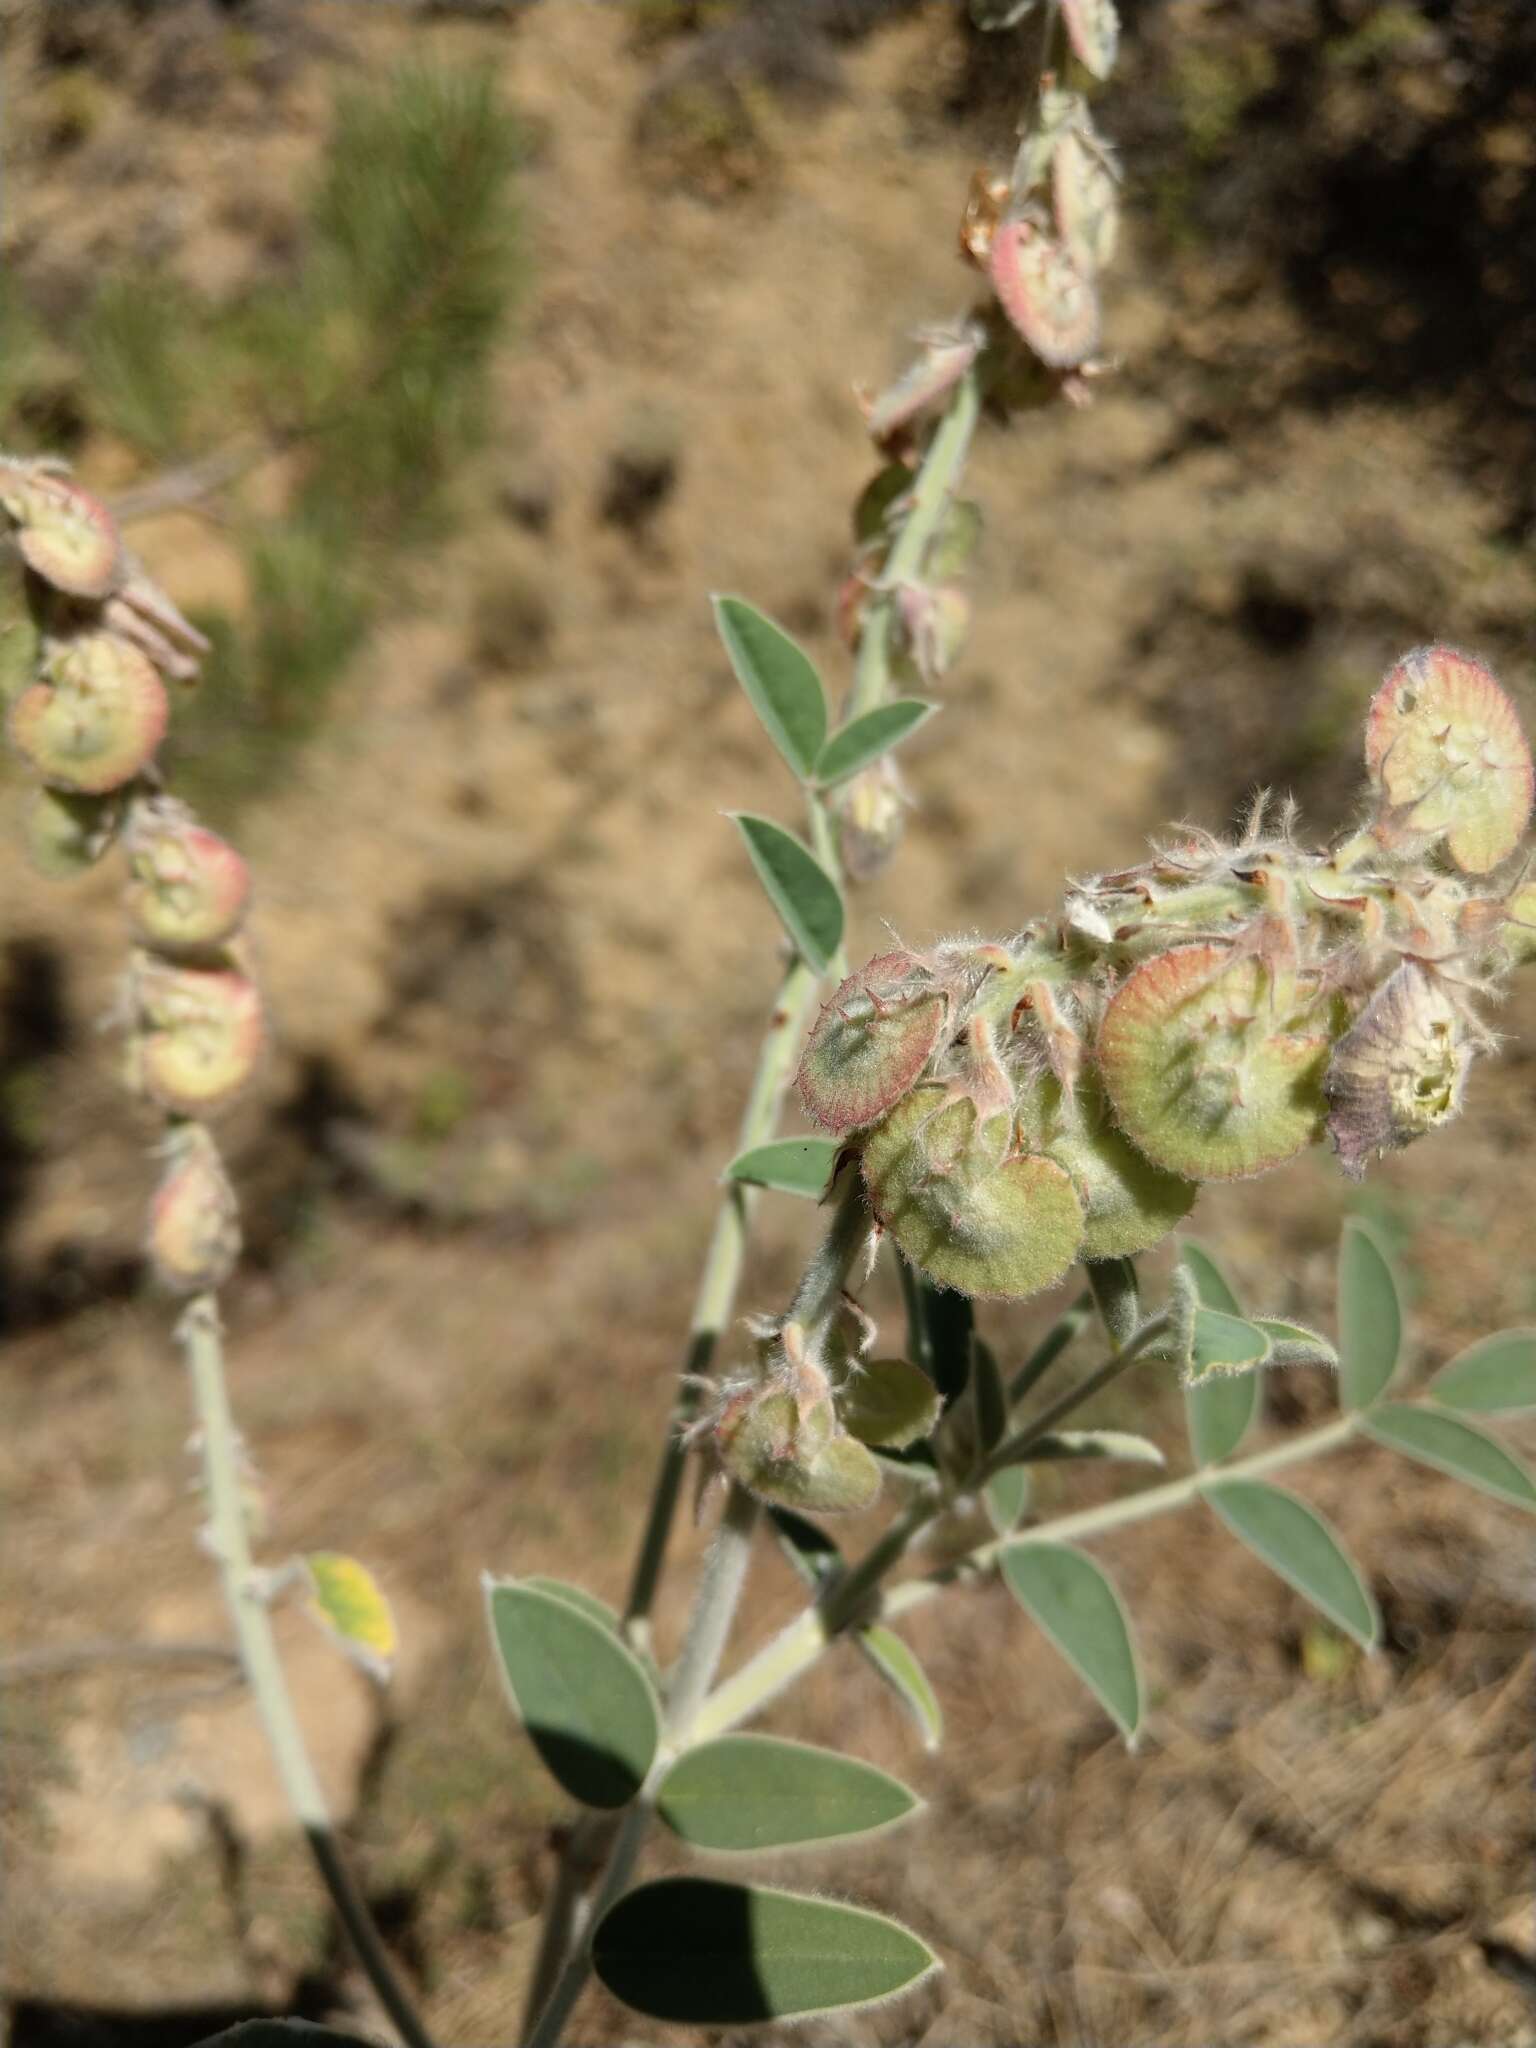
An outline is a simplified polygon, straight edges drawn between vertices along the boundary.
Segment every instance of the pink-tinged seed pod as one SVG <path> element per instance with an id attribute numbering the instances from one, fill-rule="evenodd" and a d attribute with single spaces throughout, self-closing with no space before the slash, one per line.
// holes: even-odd
<path id="1" fill-rule="evenodd" d="M 1146 1157 L 1169 1173 L 1190 1180 L 1226 1180 L 1256 1175 L 1286 1161 L 1322 1135 L 1325 1110 L 1321 1084 L 1330 1046 L 1330 1015 L 1306 977 L 1223 945 L 1183 945 L 1144 961 L 1122 983 L 1106 1008 L 1095 1049 L 1105 1088 L 1120 1128 Z"/>
<path id="2" fill-rule="evenodd" d="M 1452 1120 L 1459 1109 L 1473 1050 L 1459 1012 L 1437 979 L 1416 961 L 1405 961 L 1377 991 L 1357 1021 L 1336 1046 L 1327 1072 L 1328 1126 L 1342 1169 L 1352 1178 L 1361 1179 L 1370 1156 L 1398 1149 Z"/>
<path id="3" fill-rule="evenodd" d="M 1100 313 L 1097 294 L 1090 278 L 1065 246 L 1027 220 L 1014 219 L 1001 224 L 992 240 L 990 272 L 994 291 L 1010 322 L 1042 362 L 1054 368 L 1076 367 L 1092 356 L 1100 340 Z"/>
<path id="4" fill-rule="evenodd" d="M 915 956 L 897 950 L 877 957 L 844 981 L 823 1009 L 808 1039 L 798 1075 L 798 1091 L 809 1116 L 839 1135 L 874 1122 L 913 1086 L 939 1042 L 950 1008 L 946 997 Z"/>
<path id="5" fill-rule="evenodd" d="M 984 338 L 983 329 L 973 325 L 958 332 L 936 335 L 926 340 L 922 355 L 889 387 L 864 407 L 868 432 L 877 444 L 883 444 L 944 398 L 974 364 Z"/>
<path id="6" fill-rule="evenodd" d="M 249 898 L 249 870 L 244 860 L 225 840 L 198 824 L 171 820 L 134 830 L 130 857 L 132 877 L 127 894 L 128 910 L 138 937 L 149 945 L 174 951 L 218 946 L 233 935 L 243 920 Z"/>
<path id="7" fill-rule="evenodd" d="M 29 567 L 48 584 L 70 596 L 88 600 L 102 600 L 114 589 L 121 572 L 121 548 L 116 528 L 104 505 L 69 478 L 10 465 L 0 472 L 0 502 L 19 528 L 18 547 Z"/>
<path id="8" fill-rule="evenodd" d="M 1112 0 L 1061 0 L 1062 18 L 1073 53 L 1094 78 L 1101 81 L 1108 78 L 1116 61 L 1119 37 L 1119 18 Z"/>
<path id="9" fill-rule="evenodd" d="M 1444 837 L 1452 859 L 1465 874 L 1489 873 L 1516 849 L 1530 816 L 1533 793 L 1533 758 L 1514 705 L 1485 666 L 1444 646 L 1412 650 L 1390 670 L 1370 703 L 1365 736 L 1366 766 L 1374 784 L 1410 832 Z"/>
<path id="10" fill-rule="evenodd" d="M 265 1042 L 261 1002 L 255 986 L 244 974 L 230 967 L 173 966 L 146 958 L 135 983 L 142 1028 L 135 1049 L 138 1081 L 146 1093 L 163 1107 L 175 1113 L 198 1117 L 223 1105 L 252 1077 Z"/>
<path id="11" fill-rule="evenodd" d="M 95 798 L 43 787 L 36 791 L 26 814 L 25 839 L 28 855 L 36 869 L 50 879 L 69 880 L 94 865 L 113 844 L 122 822 L 124 804 L 115 793 Z"/>
<path id="12" fill-rule="evenodd" d="M 1060 238 L 1081 269 L 1090 276 L 1111 263 L 1118 242 L 1119 208 L 1116 180 L 1102 154 L 1079 132 L 1070 129 L 1060 138 L 1052 157 L 1054 209 Z"/>
<path id="13" fill-rule="evenodd" d="M 152 758 L 165 733 L 170 712 L 164 686 L 149 660 L 136 648 L 106 632 L 80 635 L 50 662 L 49 679 L 30 686 L 10 711 L 10 736 L 18 751 L 56 788 L 83 794 L 102 794 L 132 781 Z"/>
<path id="14" fill-rule="evenodd" d="M 240 1255 L 241 1240 L 236 1199 L 212 1139 L 200 1125 L 190 1125 L 177 1132 L 167 1168 L 150 1206 L 148 1253 L 157 1280 L 172 1292 L 188 1294 L 216 1290 L 228 1277 Z"/>

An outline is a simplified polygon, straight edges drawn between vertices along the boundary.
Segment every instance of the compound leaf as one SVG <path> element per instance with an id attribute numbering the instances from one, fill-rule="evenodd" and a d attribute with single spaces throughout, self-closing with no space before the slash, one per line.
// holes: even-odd
<path id="1" fill-rule="evenodd" d="M 824 787 L 848 778 L 910 736 L 938 709 L 937 705 L 923 699 L 901 698 L 879 705 L 847 724 L 827 741 L 816 763 L 816 778 Z"/>
<path id="2" fill-rule="evenodd" d="M 1400 1294 L 1389 1257 L 1372 1231 L 1359 1218 L 1349 1218 L 1342 1233 L 1338 1264 L 1338 1307 L 1341 1401 L 1347 1411 L 1367 1407 L 1384 1393 L 1396 1370 L 1401 1348 L 1403 1324 Z"/>
<path id="3" fill-rule="evenodd" d="M 1322 1517 L 1309 1504 L 1270 1484 L 1246 1480 L 1228 1479 L 1211 1482 L 1203 1489 L 1206 1499 L 1234 1535 L 1326 1616 L 1366 1648 L 1375 1646 L 1381 1626 L 1375 1605 L 1359 1573 Z"/>
<path id="4" fill-rule="evenodd" d="M 1514 1329 L 1490 1336 L 1458 1355 L 1433 1378 L 1428 1391 L 1435 1401 L 1458 1409 L 1483 1413 L 1505 1413 L 1536 1407 L 1536 1329 Z"/>
<path id="5" fill-rule="evenodd" d="M 1098 1698 L 1128 1737 L 1135 1735 L 1142 1711 L 1141 1687 L 1128 1620 L 1112 1583 L 1093 1559 L 1068 1546 L 1024 1539 L 1003 1548 L 1001 1569 L 1009 1589 Z"/>
<path id="6" fill-rule="evenodd" d="M 754 1734 L 730 1734 L 687 1750 L 665 1775 L 657 1793 L 657 1809 L 664 1822 L 693 1847 L 714 1851 L 755 1851 L 838 1839 L 885 1827 L 913 1813 L 919 1802 L 913 1793 L 883 1771 L 839 1752 L 777 1737 Z"/>
<path id="7" fill-rule="evenodd" d="M 795 835 L 770 820 L 748 813 L 733 813 L 756 872 L 799 954 L 814 971 L 825 975 L 842 940 L 844 924 L 843 904 L 836 885 L 813 855 Z"/>
<path id="8" fill-rule="evenodd" d="M 799 645 L 756 608 L 736 597 L 717 597 L 714 601 L 716 625 L 734 671 L 767 732 L 796 776 L 804 782 L 813 776 L 826 738 L 827 714 L 825 695 L 816 669 Z"/>
<path id="9" fill-rule="evenodd" d="M 801 1137 L 781 1140 L 753 1147 L 736 1156 L 725 1169 L 725 1178 L 820 1200 L 826 1189 L 839 1149 L 835 1141 L 818 1137 Z"/>
<path id="10" fill-rule="evenodd" d="M 1459 1418 L 1421 1405 L 1387 1404 L 1368 1413 L 1364 1426 L 1373 1437 L 1415 1460 L 1442 1471 L 1510 1504 L 1536 1511 L 1536 1484 L 1528 1470 L 1495 1440 Z"/>

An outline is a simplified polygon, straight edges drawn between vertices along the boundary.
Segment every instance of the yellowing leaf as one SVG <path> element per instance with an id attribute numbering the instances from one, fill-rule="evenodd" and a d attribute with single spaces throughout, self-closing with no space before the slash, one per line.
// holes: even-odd
<path id="1" fill-rule="evenodd" d="M 368 1673 L 382 1683 L 390 1676 L 399 1641 L 391 1607 L 370 1572 L 355 1559 L 335 1552 L 310 1553 L 304 1560 L 310 1591 L 309 1612 Z"/>

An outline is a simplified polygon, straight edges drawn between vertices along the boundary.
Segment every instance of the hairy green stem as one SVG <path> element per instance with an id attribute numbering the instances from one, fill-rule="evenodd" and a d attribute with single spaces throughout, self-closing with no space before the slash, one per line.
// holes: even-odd
<path id="1" fill-rule="evenodd" d="M 909 498 L 906 515 L 863 619 L 853 686 L 846 709 L 848 720 L 875 708 L 893 693 L 893 662 L 900 625 L 898 596 L 903 585 L 920 582 L 928 550 L 943 524 L 968 455 L 980 413 L 979 385 L 973 369 L 959 381 L 930 441 Z"/>
<path id="2" fill-rule="evenodd" d="M 926 1603 L 954 1584 L 974 1582 L 992 1572 L 1006 1548 L 1027 1543 L 1083 1541 L 1182 1507 L 1200 1498 L 1207 1489 L 1226 1480 L 1259 1477 L 1337 1448 L 1354 1433 L 1358 1418 L 1350 1415 L 1291 1441 L 1214 1470 L 1209 1469 L 997 1539 L 925 1577 L 909 1580 L 883 1595 L 879 1617 L 890 1622 Z M 826 1610 L 818 1605 L 807 1610 L 709 1697 L 693 1724 L 694 1741 L 710 1740 L 754 1717 L 813 1667 L 837 1636 L 828 1629 Z"/>
<path id="3" fill-rule="evenodd" d="M 253 1565 L 241 1493 L 238 1439 L 225 1384 L 220 1324 L 215 1299 L 205 1293 L 188 1304 L 177 1329 L 186 1356 L 199 1431 L 211 1539 L 244 1670 L 289 1805 L 305 1835 L 343 1927 L 378 1998 L 408 2048 L 432 2048 L 431 2040 L 399 1981 L 363 1897 L 345 1863 L 297 1719 L 280 1662 L 266 1602 Z"/>
<path id="4" fill-rule="evenodd" d="M 1076 1339 L 1092 1318 L 1094 1307 L 1092 1293 L 1085 1291 L 1057 1321 L 1014 1374 L 1008 1385 L 1009 1406 L 1014 1406 L 1021 1402 L 1062 1354 Z"/>
<path id="5" fill-rule="evenodd" d="M 649 1619 L 675 1516 L 686 1459 L 685 1430 L 698 1413 L 703 1393 L 699 1383 L 709 1372 L 716 1346 L 733 1313 L 739 1286 L 754 1191 L 734 1181 L 723 1189 L 695 1299 L 682 1380 L 655 1481 L 625 1611 L 625 1632 L 636 1647 L 646 1647 Z M 775 997 L 738 1135 L 739 1152 L 767 1141 L 772 1135 L 818 985 L 818 976 L 804 961 L 793 961 Z"/>
<path id="6" fill-rule="evenodd" d="M 576 1941 L 535 2024 L 522 2036 L 526 2048 L 554 2048 L 591 1974 L 590 1935 L 629 1882 L 653 1812 L 649 1798 L 644 1792 L 623 1813 L 604 1877 L 586 1915 L 577 1917 Z"/>
<path id="7" fill-rule="evenodd" d="M 1172 1316 L 1165 1312 L 1149 1319 L 1128 1341 L 1082 1381 L 1068 1389 L 1021 1430 L 999 1444 L 986 1463 L 981 1476 L 983 1482 L 1008 1465 L 1022 1461 L 1024 1455 L 1068 1415 L 1104 1389 L 1150 1351 L 1171 1327 Z"/>
<path id="8" fill-rule="evenodd" d="M 696 1713 L 716 1675 L 746 1578 L 759 1512 L 757 1500 L 742 1487 L 731 1485 L 724 1514 L 704 1562 L 684 1643 L 667 1689 L 665 1730 L 667 1739 L 675 1745 L 686 1741 Z"/>

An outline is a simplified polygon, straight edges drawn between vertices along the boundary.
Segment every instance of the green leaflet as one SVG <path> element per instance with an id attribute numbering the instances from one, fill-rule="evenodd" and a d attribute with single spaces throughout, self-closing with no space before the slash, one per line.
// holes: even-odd
<path id="1" fill-rule="evenodd" d="M 1112 1583 L 1093 1560 L 1069 1546 L 1025 1539 L 1003 1548 L 1002 1575 L 1016 1598 L 1065 1657 L 1126 1734 L 1134 1737 L 1142 1712 L 1141 1686 L 1128 1620 Z"/>
<path id="2" fill-rule="evenodd" d="M 935 1750 L 942 1744 L 943 1716 L 940 1702 L 918 1658 L 904 1640 L 883 1624 L 874 1624 L 856 1635 L 858 1648 L 896 1693 L 918 1727 L 926 1749 Z"/>
<path id="3" fill-rule="evenodd" d="M 1216 1480 L 1203 1489 L 1206 1499 L 1233 1534 L 1286 1581 L 1365 1648 L 1375 1647 L 1381 1624 L 1373 1600 L 1358 1571 L 1323 1518 L 1308 1504 L 1273 1485 L 1249 1480 Z"/>
<path id="4" fill-rule="evenodd" d="M 770 1888 L 683 1877 L 642 1885 L 619 1900 L 599 1924 L 592 1942 L 592 1961 L 598 1978 L 620 2001 L 649 2016 L 674 2022 L 723 2026 L 807 2016 L 873 2003 L 910 1988 L 941 1966 L 926 1945 L 899 1923 L 863 1909 Z"/>
<path id="5" fill-rule="evenodd" d="M 815 764 L 816 780 L 825 787 L 846 779 L 899 744 L 925 723 L 939 707 L 924 699 L 899 698 L 877 706 L 844 726 L 826 742 Z"/>
<path id="6" fill-rule="evenodd" d="M 825 697 L 816 669 L 799 645 L 756 608 L 741 599 L 727 596 L 714 598 L 716 626 L 734 671 L 767 732 L 795 775 L 803 782 L 811 779 L 826 738 L 827 714 Z"/>
<path id="7" fill-rule="evenodd" d="M 816 1137 L 784 1139 L 754 1147 L 736 1156 L 726 1168 L 724 1178 L 820 1200 L 826 1189 L 839 1149 L 835 1141 Z"/>
<path id="8" fill-rule="evenodd" d="M 1252 1422 L 1258 1399 L 1258 1382 L 1254 1372 L 1213 1376 L 1200 1385 L 1185 1384 L 1186 1424 L 1195 1461 L 1199 1466 L 1218 1463 L 1233 1453 Z M 1183 1244 L 1179 1258 L 1195 1283 L 1202 1308 L 1236 1317 L 1241 1313 L 1235 1294 L 1211 1255 L 1195 1242 Z"/>
<path id="9" fill-rule="evenodd" d="M 746 813 L 733 813 L 734 820 L 740 830 L 756 872 L 799 954 L 817 974 L 826 974 L 842 940 L 844 924 L 843 904 L 836 884 L 797 837 L 770 820 Z"/>
<path id="10" fill-rule="evenodd" d="M 1345 1222 L 1338 1259 L 1338 1312 L 1341 1403 L 1347 1411 L 1367 1407 L 1385 1393 L 1399 1362 L 1403 1328 L 1400 1294 L 1388 1255 L 1370 1228 L 1356 1217 Z"/>
<path id="11" fill-rule="evenodd" d="M 1435 1401 L 1454 1408 L 1481 1413 L 1507 1413 L 1536 1407 L 1536 1329 L 1514 1329 L 1490 1336 L 1458 1355 L 1433 1378 L 1428 1391 Z"/>
<path id="12" fill-rule="evenodd" d="M 569 1587 L 558 1594 L 515 1581 L 496 1582 L 484 1580 L 492 1637 L 514 1706 L 549 1773 L 570 1796 L 589 1806 L 612 1809 L 629 1803 L 649 1772 L 659 1740 L 660 1708 L 651 1681 L 639 1661 L 608 1626 L 571 1601 Z"/>
<path id="13" fill-rule="evenodd" d="M 886 1827 L 914 1812 L 919 1804 L 915 1794 L 880 1769 L 832 1750 L 761 1734 L 730 1734 L 687 1750 L 664 1776 L 656 1796 L 658 1814 L 673 1831 L 696 1848 L 717 1851 L 754 1851 L 839 1839 Z"/>
<path id="14" fill-rule="evenodd" d="M 1423 1406 L 1389 1404 L 1371 1410 L 1364 1419 L 1366 1430 L 1377 1440 L 1422 1463 L 1442 1471 L 1510 1504 L 1536 1511 L 1536 1484 L 1528 1470 L 1496 1441 L 1460 1418 Z"/>

